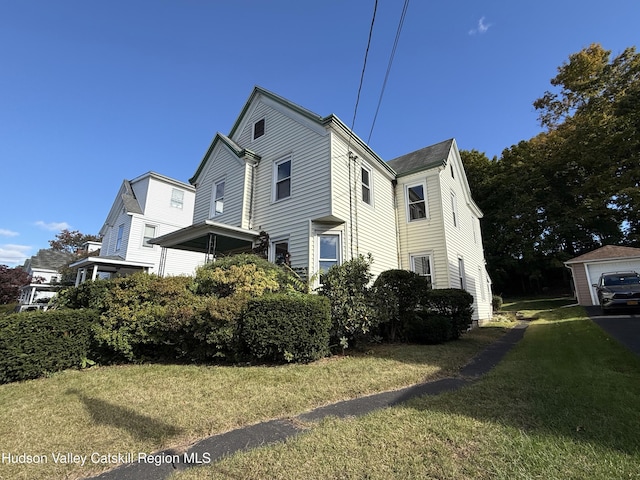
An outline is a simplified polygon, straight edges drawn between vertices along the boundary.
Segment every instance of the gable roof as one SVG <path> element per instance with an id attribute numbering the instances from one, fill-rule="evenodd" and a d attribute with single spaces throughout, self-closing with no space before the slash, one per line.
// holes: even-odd
<path id="1" fill-rule="evenodd" d="M 565 264 L 583 263 L 591 261 L 601 261 L 613 259 L 634 258 L 640 258 L 640 248 L 610 245 L 606 245 L 604 246 L 592 251 L 574 258 L 565 262 Z"/>
<path id="2" fill-rule="evenodd" d="M 35 269 L 52 270 L 56 271 L 76 257 L 74 254 L 68 252 L 49 249 L 40 249 L 36 255 L 31 257 L 25 264 L 26 269 L 30 268 Z"/>
<path id="3" fill-rule="evenodd" d="M 245 117 L 253 103 L 259 96 L 263 96 L 295 112 L 311 122 L 325 128 L 332 126 L 343 135 L 350 136 L 351 140 L 375 159 L 384 168 L 391 174 L 395 174 L 388 164 L 381 158 L 362 140 L 334 114 L 323 117 L 262 87 L 255 86 L 230 131 L 228 137 L 218 132 L 201 161 L 194 175 L 189 179 L 190 183 L 195 184 L 197 178 L 202 171 L 211 153 L 217 144 L 221 142 L 225 145 L 240 158 L 260 160 L 260 156 L 250 150 L 240 147 L 232 139 L 242 124 Z"/>
<path id="4" fill-rule="evenodd" d="M 400 176 L 407 175 L 416 172 L 439 166 L 445 166 L 450 152 L 454 142 L 453 138 L 441 142 L 404 155 L 396 158 L 386 163 Z"/>

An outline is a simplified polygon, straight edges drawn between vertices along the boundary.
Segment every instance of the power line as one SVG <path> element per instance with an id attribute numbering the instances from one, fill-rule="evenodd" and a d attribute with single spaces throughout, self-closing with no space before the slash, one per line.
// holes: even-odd
<path id="1" fill-rule="evenodd" d="M 388 79 L 389 77 L 393 61 L 406 15 L 409 3 L 409 0 L 405 0 L 403 8 L 397 29 L 395 39 L 390 56 L 388 66 L 379 98 L 377 106 L 372 124 L 367 142 L 369 144 L 378 114 Z"/>

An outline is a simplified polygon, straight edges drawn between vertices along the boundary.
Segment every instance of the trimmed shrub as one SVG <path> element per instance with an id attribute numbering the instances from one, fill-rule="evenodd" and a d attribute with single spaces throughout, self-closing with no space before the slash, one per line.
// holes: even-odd
<path id="1" fill-rule="evenodd" d="M 503 299 L 501 296 L 497 295 L 493 295 L 492 300 L 492 308 L 493 312 L 498 312 L 502 307 L 503 303 Z"/>
<path id="2" fill-rule="evenodd" d="M 314 295 L 269 295 L 249 301 L 241 322 L 240 336 L 247 352 L 257 359 L 265 361 L 284 362 L 310 362 L 326 356 L 329 350 L 329 332 L 331 325 L 329 301 L 325 298 Z"/>
<path id="3" fill-rule="evenodd" d="M 306 291 L 305 285 L 288 270 L 254 254 L 240 254 L 232 256 L 219 258 L 214 262 L 202 266 L 196 271 L 194 292 L 200 295 L 210 295 L 223 297 L 243 292 L 253 296 L 257 296 L 267 293 Z"/>
<path id="4" fill-rule="evenodd" d="M 407 317 L 406 326 L 406 338 L 408 342 L 423 344 L 437 344 L 446 342 L 452 338 L 453 323 L 450 317 L 439 315 L 431 315 L 424 311 L 417 311 Z"/>
<path id="5" fill-rule="evenodd" d="M 183 328 L 182 322 L 188 321 L 188 315 L 194 311 L 193 306 L 198 304 L 195 296 L 188 288 L 192 283 L 192 279 L 185 277 L 160 277 L 143 273 L 137 273 L 129 276 L 110 280 L 102 304 L 100 317 L 94 328 L 96 341 L 107 357 L 111 351 L 112 360 L 140 361 L 165 359 L 175 357 L 174 335 Z"/>
<path id="6" fill-rule="evenodd" d="M 435 289 L 431 290 L 427 290 L 423 304 L 423 308 L 428 314 L 438 316 L 445 316 L 450 318 L 452 323 L 451 339 L 458 339 L 462 333 L 466 331 L 472 324 L 473 304 L 473 296 L 464 290 L 460 289 Z"/>
<path id="7" fill-rule="evenodd" d="M 322 286 L 319 293 L 330 300 L 332 324 L 331 341 L 340 344 L 344 350 L 357 341 L 370 335 L 372 330 L 378 323 L 371 292 L 368 287 L 372 277 L 370 270 L 372 259 L 370 254 L 367 258 L 361 255 L 356 258 L 338 265 L 332 266 L 327 273 L 321 276 Z"/>
<path id="8" fill-rule="evenodd" d="M 395 269 L 382 272 L 375 281 L 373 287 L 373 294 L 380 324 L 380 332 L 383 338 L 392 342 L 398 337 L 403 338 L 406 320 L 410 314 L 416 310 L 428 287 L 425 278 L 412 271 Z"/>
<path id="9" fill-rule="evenodd" d="M 91 310 L 64 310 L 26 312 L 0 317 L 0 383 L 38 378 L 46 374 L 66 369 L 83 367 L 90 355 L 91 345 L 91 327 L 97 318 L 97 313 Z"/>
<path id="10" fill-rule="evenodd" d="M 109 289 L 113 283 L 111 280 L 96 279 L 98 280 L 83 283 L 77 287 L 72 287 L 66 288 L 59 292 L 54 301 L 57 305 L 63 308 L 79 309 L 86 308 L 102 311 L 105 307 L 104 302 Z"/>

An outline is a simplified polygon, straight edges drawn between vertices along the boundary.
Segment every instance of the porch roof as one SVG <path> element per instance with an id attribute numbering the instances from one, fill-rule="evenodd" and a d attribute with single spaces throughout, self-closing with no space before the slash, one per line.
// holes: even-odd
<path id="1" fill-rule="evenodd" d="M 259 232 L 229 225 L 209 220 L 204 221 L 150 240 L 149 243 L 159 245 L 163 247 L 211 254 L 218 252 L 222 253 L 252 249 L 254 241 L 259 237 Z"/>

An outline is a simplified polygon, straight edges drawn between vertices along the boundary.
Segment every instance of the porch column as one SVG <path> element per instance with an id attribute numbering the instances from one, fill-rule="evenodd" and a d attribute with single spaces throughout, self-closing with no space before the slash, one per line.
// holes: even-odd
<path id="1" fill-rule="evenodd" d="M 75 286 L 76 287 L 78 287 L 80 283 L 81 277 L 81 273 L 82 269 L 80 268 L 79 268 L 76 275 Z"/>
<path id="2" fill-rule="evenodd" d="M 93 267 L 92 273 L 92 277 L 91 280 L 94 281 L 96 280 L 98 271 L 98 266 L 96 263 Z"/>
<path id="3" fill-rule="evenodd" d="M 34 296 L 35 298 L 36 287 L 31 287 L 31 291 L 29 296 L 29 300 L 28 304 L 33 304 Z"/>

